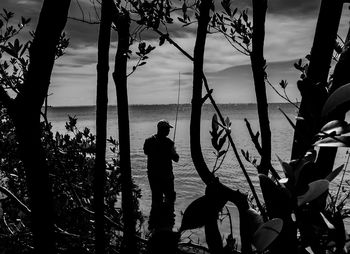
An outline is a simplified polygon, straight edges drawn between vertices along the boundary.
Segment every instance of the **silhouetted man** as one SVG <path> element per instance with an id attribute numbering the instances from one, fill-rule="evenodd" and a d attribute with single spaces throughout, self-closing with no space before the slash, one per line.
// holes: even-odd
<path id="1" fill-rule="evenodd" d="M 172 127 L 167 120 L 160 120 L 157 125 L 157 133 L 146 139 L 143 148 L 145 153 L 148 157 L 147 166 L 149 183 L 152 194 L 152 205 L 150 214 L 149 227 L 150 230 L 157 228 L 164 227 L 172 228 L 174 224 L 174 203 L 176 198 L 176 194 L 174 188 L 174 179 L 172 161 L 178 162 L 179 156 L 176 152 L 174 142 L 167 137 Z"/>

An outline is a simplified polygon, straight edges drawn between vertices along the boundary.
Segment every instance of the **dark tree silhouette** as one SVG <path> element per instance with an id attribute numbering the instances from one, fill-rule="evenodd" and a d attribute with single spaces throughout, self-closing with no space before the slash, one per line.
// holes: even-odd
<path id="1" fill-rule="evenodd" d="M 268 111 L 268 107 L 266 91 L 265 78 L 265 70 L 266 62 L 263 55 L 265 32 L 265 23 L 267 4 L 267 0 L 257 1 L 253 0 L 253 25 L 254 27 L 252 35 L 252 52 L 250 53 L 251 63 L 253 74 L 255 90 L 261 134 L 261 161 L 258 167 L 258 172 L 266 175 L 271 167 L 271 133 L 269 121 Z"/>
<path id="2" fill-rule="evenodd" d="M 243 254 L 252 252 L 249 233 L 247 229 L 247 218 L 245 212 L 249 207 L 246 196 L 237 191 L 232 190 L 220 183 L 218 178 L 210 171 L 204 160 L 201 148 L 200 136 L 201 120 L 201 109 L 205 99 L 210 98 L 217 110 L 215 102 L 211 96 L 211 93 L 208 89 L 207 81 L 203 72 L 203 64 L 206 38 L 208 25 L 210 20 L 210 10 L 213 6 L 213 1 L 209 0 L 201 0 L 199 7 L 198 23 L 193 60 L 193 82 L 192 105 L 190 125 L 190 142 L 191 156 L 198 174 L 206 185 L 206 196 L 209 200 L 210 204 L 213 208 L 213 214 L 208 219 L 205 224 L 205 229 L 206 239 L 210 252 L 219 254 L 224 252 L 223 245 L 217 223 L 217 215 L 223 208 L 227 201 L 233 202 L 238 208 L 240 215 L 240 230 Z M 202 98 L 202 93 L 203 81 L 206 86 L 208 94 Z M 232 145 L 233 143 L 229 136 Z"/>
<path id="3" fill-rule="evenodd" d="M 302 97 L 299 113 L 300 118 L 297 122 L 293 142 L 291 159 L 297 159 L 305 155 L 306 151 L 311 147 L 312 139 L 321 126 L 321 111 L 327 97 L 326 88 L 331 61 L 336 40 L 338 28 L 342 11 L 343 1 L 322 0 L 319 13 L 313 45 L 311 50 L 309 67 L 306 74 L 306 78 L 298 82 L 298 87 L 301 93 Z M 322 148 L 318 157 L 319 159 L 318 164 L 320 167 L 319 172 L 320 176 L 325 177 L 331 171 L 336 153 L 336 149 L 332 148 Z"/>
<path id="4" fill-rule="evenodd" d="M 96 112 L 96 153 L 94 179 L 94 197 L 95 219 L 95 249 L 97 254 L 104 253 L 106 244 L 105 242 L 104 217 L 104 191 L 106 179 L 105 173 L 106 167 L 106 161 L 105 159 L 106 155 L 107 123 L 108 90 L 109 57 L 109 53 L 112 18 L 112 5 L 114 4 L 112 0 L 102 0 L 101 5 L 101 18 L 98 42 L 98 52 L 97 75 L 97 89 Z"/>
<path id="5" fill-rule="evenodd" d="M 32 221 L 32 227 L 35 251 L 37 253 L 56 253 L 55 247 L 53 215 L 52 197 L 51 188 L 49 182 L 49 175 L 44 153 L 41 143 L 41 133 L 40 120 L 41 108 L 45 100 L 50 82 L 51 74 L 56 54 L 56 49 L 63 29 L 66 23 L 70 0 L 56 1 L 52 1 L 44 0 L 37 27 L 35 32 L 35 36 L 30 48 L 30 63 L 25 78 L 23 86 L 19 87 L 19 92 L 14 100 L 9 97 L 5 90 L 1 86 L 1 100 L 7 108 L 14 122 L 19 142 L 22 159 L 26 169 L 26 176 L 29 190 Z"/>
<path id="6" fill-rule="evenodd" d="M 130 42 L 129 41 L 130 36 L 129 32 L 130 26 L 130 21 L 129 12 L 123 8 L 113 14 L 117 16 L 115 24 L 118 32 L 118 46 L 115 61 L 115 65 L 113 74 L 113 78 L 116 86 L 117 102 L 119 141 L 120 163 L 122 187 L 122 206 L 124 229 L 123 242 L 121 252 L 127 254 L 134 254 L 137 252 L 136 237 L 136 230 L 135 207 L 132 189 L 133 191 L 133 184 L 131 171 L 130 152 L 130 141 L 129 118 L 128 104 L 127 83 L 127 61 Z"/>

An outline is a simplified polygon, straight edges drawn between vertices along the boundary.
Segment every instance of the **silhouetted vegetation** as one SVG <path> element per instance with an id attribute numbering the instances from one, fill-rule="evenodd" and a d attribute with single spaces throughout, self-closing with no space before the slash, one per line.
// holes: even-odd
<path id="1" fill-rule="evenodd" d="M 97 107 L 96 136 L 87 128 L 80 130 L 76 127 L 77 119 L 71 116 L 66 124 L 67 134 L 53 133 L 44 105 L 54 61 L 64 53 L 69 41 L 63 33 L 70 1 L 45 1 L 42 9 L 36 30 L 29 41 L 19 42 L 18 35 L 30 20 L 22 17 L 17 26 L 12 23 L 14 14 L 4 9 L 0 17 L 0 162 L 0 253 L 136 253 L 153 252 L 181 253 L 180 234 L 191 229 L 204 227 L 208 248 L 188 243 L 187 247 L 216 254 L 237 253 L 238 249 L 232 231 L 224 245 L 218 226 L 219 215 L 230 200 L 239 210 L 241 253 L 346 253 L 348 237 L 343 220 L 350 215 L 346 203 L 350 193 L 341 191 L 344 173 L 336 193 L 329 194 L 329 183 L 347 167 L 348 162 L 333 170 L 337 147 L 350 147 L 349 124 L 343 120 L 349 108 L 349 98 L 345 97 L 350 90 L 348 69 L 349 55 L 349 34 L 343 44 L 336 43 L 337 34 L 343 3 L 329 0 L 322 0 L 312 49 L 306 63 L 301 60 L 293 66 L 302 72 L 298 84 L 302 99 L 296 124 L 286 115 L 287 120 L 295 130 L 290 163 L 278 158 L 285 176 L 280 176 L 271 164 L 271 138 L 266 91 L 266 84 L 271 85 L 268 78 L 264 56 L 265 25 L 267 1 L 252 1 L 252 24 L 248 11 L 234 8 L 229 0 L 223 0 L 220 8 L 211 0 L 174 3 L 167 1 L 127 1 L 127 5 L 109 0 L 102 0 L 98 54 Z M 127 77 L 146 62 L 148 54 L 155 49 L 140 39 L 144 30 L 152 31 L 159 35 L 159 46 L 167 42 L 173 45 L 189 60 L 193 62 L 193 83 L 190 131 L 191 156 L 196 170 L 206 186 L 205 195 L 193 201 L 184 212 L 182 223 L 178 233 L 166 228 L 153 231 L 148 242 L 140 237 L 140 229 L 143 221 L 138 202 L 141 192 L 133 182 L 131 169 Z M 213 30 L 221 33 L 237 51 L 250 57 L 256 94 L 261 136 L 253 131 L 247 119 L 246 124 L 261 161 L 251 158 L 252 152 L 242 150 L 240 155 L 232 137 L 230 119 L 222 115 L 203 69 L 207 36 Z M 118 42 L 113 77 L 116 87 L 118 106 L 118 141 L 106 136 L 110 36 L 112 27 L 118 32 Z M 222 184 L 216 174 L 231 148 L 252 193 L 252 202 L 246 194 Z M 214 168 L 210 170 L 202 153 L 200 132 L 202 105 L 209 100 L 216 112 L 212 119 L 211 138 L 216 157 Z M 172 39 L 167 28 L 174 23 L 174 15 L 185 27 L 197 23 L 196 39 L 193 57 Z M 241 157 L 256 167 L 263 198 L 261 203 Z M 130 47 L 135 41 L 139 42 L 137 55 L 139 59 L 131 72 L 127 74 L 127 63 L 131 53 Z M 106 161 L 106 141 L 115 157 Z M 288 83 L 283 80 L 280 85 L 284 92 L 283 98 L 292 103 L 284 90 Z M 336 61 L 334 72 L 329 74 L 332 57 Z M 133 33 L 130 27 L 136 27 Z"/>

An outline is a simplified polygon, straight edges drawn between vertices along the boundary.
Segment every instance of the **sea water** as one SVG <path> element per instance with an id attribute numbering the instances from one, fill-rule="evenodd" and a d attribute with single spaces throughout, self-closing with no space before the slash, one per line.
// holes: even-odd
<path id="1" fill-rule="evenodd" d="M 140 188 L 142 192 L 142 197 L 140 201 L 140 208 L 147 219 L 151 204 L 151 194 L 147 179 L 146 168 L 146 157 L 143 152 L 143 144 L 145 139 L 156 132 L 157 120 L 166 119 L 173 125 L 175 125 L 177 105 L 134 105 L 129 107 L 131 156 L 132 174 L 135 182 Z M 175 179 L 175 186 L 177 197 L 175 205 L 176 218 L 175 229 L 180 227 L 182 213 L 191 202 L 204 195 L 205 187 L 193 165 L 190 152 L 190 119 L 191 109 L 190 105 L 179 105 L 175 137 L 176 150 L 180 156 L 179 163 L 173 163 Z M 292 104 L 269 104 L 269 116 L 272 135 L 272 164 L 283 177 L 282 169 L 277 159 L 276 154 L 283 160 L 289 161 L 290 157 L 294 130 L 280 110 L 282 110 L 294 121 L 298 111 Z M 257 108 L 255 104 L 227 104 L 219 106 L 225 118 L 229 118 L 231 122 L 231 133 L 236 147 L 241 155 L 241 150 L 248 151 L 252 159 L 256 158 L 259 162 L 259 156 L 251 140 L 244 119 L 248 120 L 254 132 L 259 131 Z M 49 120 L 53 126 L 53 130 L 65 133 L 65 124 L 68 120 L 68 115 L 78 118 L 78 128 L 88 127 L 95 134 L 95 107 L 50 107 L 48 113 Z M 238 189 L 245 193 L 251 192 L 231 148 L 216 174 L 224 184 L 234 189 Z M 211 120 L 215 111 L 211 105 L 204 105 L 202 112 L 200 133 L 202 151 L 208 166 L 211 170 L 215 163 L 214 149 L 211 144 L 211 137 L 209 133 L 211 129 Z M 118 119 L 116 106 L 108 106 L 108 126 L 107 135 L 118 139 Z M 260 197 L 261 192 L 258 182 L 258 176 L 256 168 L 241 156 L 246 169 Z M 237 233 L 239 228 L 238 213 L 233 204 L 228 204 L 233 222 L 233 231 Z M 346 161 L 345 149 L 342 149 L 338 154 L 335 166 L 340 165 Z M 223 233 L 229 233 L 228 223 L 223 223 Z M 169 134 L 169 138 L 174 139 L 174 127 Z M 332 184 L 334 191 L 337 182 Z M 107 153 L 108 158 L 114 155 Z"/>

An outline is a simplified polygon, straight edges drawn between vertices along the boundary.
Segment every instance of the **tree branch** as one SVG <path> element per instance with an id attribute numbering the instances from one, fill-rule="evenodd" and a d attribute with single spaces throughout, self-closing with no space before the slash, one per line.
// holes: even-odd
<path id="1" fill-rule="evenodd" d="M 6 188 L 2 186 L 0 186 L 0 192 L 1 192 L 13 200 L 16 204 L 25 214 L 29 215 L 31 212 L 31 210 L 21 201 L 20 201 L 18 197 L 17 197 L 10 191 Z"/>

